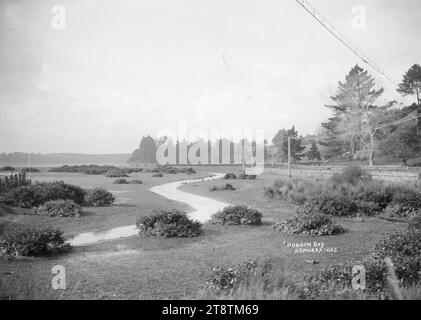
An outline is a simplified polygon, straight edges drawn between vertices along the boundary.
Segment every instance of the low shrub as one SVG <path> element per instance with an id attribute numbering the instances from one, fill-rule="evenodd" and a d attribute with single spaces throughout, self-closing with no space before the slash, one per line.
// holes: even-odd
<path id="1" fill-rule="evenodd" d="M 47 201 L 42 205 L 30 211 L 30 214 L 39 215 L 49 216 L 51 217 L 55 216 L 64 217 L 80 217 L 83 213 L 82 208 L 72 200 L 56 200 L 52 201 Z"/>
<path id="2" fill-rule="evenodd" d="M 84 200 L 85 205 L 90 206 L 96 207 L 101 206 L 110 206 L 115 200 L 115 196 L 114 198 L 113 194 L 102 188 L 95 188 L 87 191 Z"/>
<path id="3" fill-rule="evenodd" d="M 113 169 L 106 172 L 106 177 L 122 178 L 129 177 L 125 170 L 117 169 Z"/>
<path id="4" fill-rule="evenodd" d="M 134 173 L 143 172 L 144 169 L 142 168 L 125 168 L 124 170 L 129 174 Z"/>
<path id="5" fill-rule="evenodd" d="M 134 180 L 130 180 L 129 183 L 130 184 L 143 184 L 143 181 L 139 179 L 132 179 Z"/>
<path id="6" fill-rule="evenodd" d="M 300 215 L 285 220 L 277 223 L 272 226 L 275 231 L 291 234 L 304 234 L 322 236 L 339 234 L 345 232 L 344 228 L 335 222 L 330 216 L 321 214 L 300 214 Z"/>
<path id="7" fill-rule="evenodd" d="M 71 249 L 70 245 L 66 243 L 61 230 L 48 226 L 38 228 L 32 228 L 16 229 L 6 234 L 0 241 L 0 247 L 2 252 L 8 255 L 21 256 L 49 256 L 68 251 Z"/>
<path id="8" fill-rule="evenodd" d="M 421 198 L 413 201 L 408 200 L 404 200 L 400 202 L 396 202 L 394 201 L 387 206 L 383 212 L 383 215 L 390 218 L 397 218 L 410 219 L 416 217 L 421 217 Z"/>
<path id="9" fill-rule="evenodd" d="M 22 172 L 31 173 L 36 173 L 40 172 L 40 169 L 36 168 L 32 168 L 33 167 L 29 168 L 24 168 L 23 167 Z"/>
<path id="10" fill-rule="evenodd" d="M 171 237 L 195 237 L 201 234 L 201 222 L 190 220 L 185 212 L 175 209 L 171 209 L 169 210 L 155 210 L 149 215 L 140 217 L 137 219 L 136 226 L 139 230 L 139 234 L 146 236 L 160 236 L 168 238 Z"/>
<path id="11" fill-rule="evenodd" d="M 97 165 L 62 165 L 64 166 L 51 168 L 47 171 L 52 172 L 62 172 L 77 173 L 81 173 L 95 175 L 105 174 L 108 171 L 112 169 L 117 169 L 118 171 L 118 168 L 114 166 L 104 165 L 103 166 Z"/>
<path id="12" fill-rule="evenodd" d="M 64 183 L 63 181 L 55 181 L 53 182 L 42 182 L 27 186 L 18 187 L 13 189 L 6 194 L 5 199 L 7 202 L 20 207 L 27 208 L 40 205 L 48 201 L 55 200 L 72 200 L 79 205 L 83 204 L 84 199 L 86 192 L 80 187 Z"/>
<path id="13" fill-rule="evenodd" d="M 129 184 L 129 181 L 123 178 L 119 178 L 121 179 L 117 179 L 112 182 L 115 184 Z"/>
<path id="14" fill-rule="evenodd" d="M 420 280 L 421 264 L 421 230 L 416 228 L 411 228 L 409 231 L 393 233 L 387 235 L 380 241 L 376 245 L 373 253 L 373 257 L 379 259 L 383 259 L 387 257 L 391 258 L 398 278 L 404 284 L 413 284 Z"/>
<path id="15" fill-rule="evenodd" d="M 340 292 L 344 292 L 347 290 L 352 290 L 352 280 L 355 274 L 351 273 L 355 263 L 346 262 L 348 263 L 330 265 L 320 271 L 314 275 L 305 278 L 304 284 L 300 290 L 300 299 L 313 300 L 320 300 L 329 299 L 333 294 L 338 296 Z M 385 262 L 369 258 L 362 263 L 357 263 L 364 266 L 366 273 L 366 293 L 374 295 L 379 298 L 384 296 L 388 283 L 387 277 L 388 273 L 387 267 Z"/>
<path id="16" fill-rule="evenodd" d="M 151 176 L 153 177 L 163 177 L 164 175 L 163 174 L 159 172 L 160 173 L 156 173 Z"/>
<path id="17" fill-rule="evenodd" d="M 249 175 L 243 172 L 236 178 L 240 179 L 245 180 L 245 179 L 254 180 L 257 178 L 257 175 Z"/>
<path id="18" fill-rule="evenodd" d="M 224 179 L 228 180 L 231 179 L 237 179 L 237 176 L 233 173 L 227 173 L 224 175 Z"/>
<path id="19" fill-rule="evenodd" d="M 345 184 L 354 185 L 362 181 L 366 181 L 371 180 L 371 175 L 367 172 L 361 168 L 357 166 L 347 166 L 339 173 L 335 173 L 330 179 L 333 183 L 338 184 Z"/>
<path id="20" fill-rule="evenodd" d="M 233 190 L 237 190 L 230 184 L 226 184 L 223 186 L 213 186 L 208 190 L 213 191 L 230 190 L 235 191 Z"/>
<path id="21" fill-rule="evenodd" d="M 336 216 L 355 216 L 358 212 L 358 207 L 356 202 L 344 196 L 333 196 L 319 195 L 319 196 L 308 199 L 301 205 L 297 208 L 297 212 L 304 215 L 309 214 L 316 214 Z"/>
<path id="22" fill-rule="evenodd" d="M 213 268 L 211 273 L 205 283 L 204 288 L 205 289 L 217 294 L 227 292 L 236 288 L 249 276 L 257 269 L 258 265 L 257 260 L 252 260 L 241 263 L 234 268 L 220 267 L 220 266 Z"/>
<path id="23" fill-rule="evenodd" d="M 238 206 L 229 206 L 224 208 L 223 210 L 219 211 L 212 216 L 210 221 L 212 224 L 231 225 L 261 225 L 262 221 L 262 213 L 255 209 L 250 208 L 245 206 L 240 205 Z"/>

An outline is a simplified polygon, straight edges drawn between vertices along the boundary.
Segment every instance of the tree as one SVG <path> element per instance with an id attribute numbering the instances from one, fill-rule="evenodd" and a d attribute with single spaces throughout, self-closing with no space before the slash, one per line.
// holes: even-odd
<path id="1" fill-rule="evenodd" d="M 282 129 L 278 131 L 272 140 L 273 147 L 272 148 L 272 158 L 275 158 L 275 160 L 281 160 L 280 158 L 284 157 L 283 156 L 282 148 L 283 144 L 287 138 L 288 132 L 287 130 L 283 129 Z"/>
<path id="2" fill-rule="evenodd" d="M 322 123 L 327 138 L 320 144 L 329 148 L 331 156 L 340 156 L 348 154 L 355 159 L 365 156 L 369 158 L 370 165 L 373 165 L 373 161 L 375 146 L 375 137 L 379 130 L 380 124 L 378 117 L 390 107 L 390 104 L 384 107 L 379 107 L 375 105 L 375 101 L 381 96 L 384 91 L 383 87 L 376 91 L 374 78 L 369 75 L 367 71 L 356 65 L 345 78 L 345 82 L 339 82 L 336 95 L 331 98 L 335 104 L 325 106 L 333 111 L 333 115 L 326 123 Z M 382 122 L 386 118 L 381 116 Z"/>
<path id="3" fill-rule="evenodd" d="M 134 151 L 128 162 L 137 162 L 149 164 L 154 164 L 158 161 L 156 159 L 156 155 L 157 147 L 156 142 L 151 136 L 147 136 L 142 138 L 140 143 L 139 148 Z"/>
<path id="4" fill-rule="evenodd" d="M 321 160 L 321 155 L 318 148 L 316 141 L 313 141 L 310 149 L 306 154 L 307 158 L 310 160 Z"/>
<path id="5" fill-rule="evenodd" d="M 407 166 L 409 160 L 417 156 L 417 155 L 421 150 L 421 137 L 418 137 L 416 133 L 416 127 L 413 123 L 405 122 L 394 128 L 393 128 L 391 132 L 383 142 L 381 148 L 383 152 L 389 156 L 400 161 Z"/>
<path id="6" fill-rule="evenodd" d="M 305 147 L 301 145 L 302 143 L 302 138 L 298 138 L 298 133 L 293 125 L 292 129 L 288 130 L 287 132 L 287 136 L 291 137 L 290 142 L 291 140 L 291 157 L 294 162 L 301 159 L 304 155 L 302 152 L 304 151 Z M 288 155 L 288 139 L 284 139 L 283 143 L 282 144 L 282 152 L 287 159 Z"/>
<path id="7" fill-rule="evenodd" d="M 411 95 L 416 95 L 418 107 L 417 108 L 417 116 L 421 116 L 421 67 L 419 64 L 415 64 L 404 74 L 403 79 L 399 86 L 397 90 L 400 93 L 404 96 Z M 417 124 L 417 135 L 420 135 L 421 131 L 421 119 L 418 117 Z"/>

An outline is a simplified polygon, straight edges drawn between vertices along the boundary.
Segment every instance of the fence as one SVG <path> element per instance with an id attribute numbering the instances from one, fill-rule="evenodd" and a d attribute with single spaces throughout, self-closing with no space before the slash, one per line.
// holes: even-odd
<path id="1" fill-rule="evenodd" d="M 3 189 L 8 189 L 16 187 L 21 186 L 29 185 L 31 182 L 30 180 L 26 178 L 26 172 L 22 172 L 20 173 L 16 173 L 8 175 L 0 175 L 0 190 Z"/>
<path id="2" fill-rule="evenodd" d="M 419 181 L 421 178 L 421 172 L 401 170 L 391 167 L 368 167 L 363 169 L 365 169 L 369 172 L 373 179 L 397 182 L 402 181 Z M 335 173 L 339 172 L 344 168 L 339 166 L 337 167 L 310 166 L 306 166 L 294 165 L 292 168 L 292 177 L 322 178 L 327 178 L 331 176 Z M 281 166 L 274 168 L 274 167 L 266 169 L 266 172 L 273 174 L 284 176 L 288 176 L 288 169 Z"/>

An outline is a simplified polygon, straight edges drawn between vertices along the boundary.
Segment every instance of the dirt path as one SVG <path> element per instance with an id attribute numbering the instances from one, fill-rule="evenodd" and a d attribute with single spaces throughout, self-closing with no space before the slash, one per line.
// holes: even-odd
<path id="1" fill-rule="evenodd" d="M 224 174 L 216 173 L 212 176 L 200 179 L 186 180 L 168 183 L 151 188 L 150 191 L 171 200 L 182 202 L 186 203 L 195 210 L 187 214 L 192 218 L 201 222 L 209 220 L 212 214 L 220 210 L 229 205 L 229 204 L 206 197 L 196 195 L 186 192 L 178 190 L 180 186 L 191 183 L 214 180 L 222 178 Z M 129 225 L 131 226 L 118 227 L 102 232 L 89 232 L 80 234 L 69 240 L 69 243 L 73 246 L 80 246 L 92 244 L 101 241 L 117 239 L 136 235 L 138 232 L 135 225 Z"/>

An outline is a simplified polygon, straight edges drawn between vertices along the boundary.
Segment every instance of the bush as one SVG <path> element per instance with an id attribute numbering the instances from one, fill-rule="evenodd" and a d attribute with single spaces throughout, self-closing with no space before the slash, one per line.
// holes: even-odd
<path id="1" fill-rule="evenodd" d="M 237 178 L 235 174 L 233 173 L 227 173 L 224 175 L 224 179 L 228 180 L 229 179 L 235 179 Z"/>
<path id="2" fill-rule="evenodd" d="M 338 216 L 355 216 L 358 212 L 358 207 L 356 203 L 347 197 L 343 196 L 329 196 L 322 195 L 308 199 L 301 205 L 297 208 L 297 212 L 304 215 L 309 214 L 316 214 Z"/>
<path id="3" fill-rule="evenodd" d="M 5 254 L 19 256 L 49 256 L 71 250 L 71 245 L 65 243 L 61 230 L 48 226 L 40 228 L 32 228 L 16 229 L 5 235 L 0 241 L 0 248 Z"/>
<path id="4" fill-rule="evenodd" d="M 129 177 L 129 176 L 126 172 L 126 171 L 119 169 L 113 169 L 106 172 L 106 177 L 110 177 L 119 178 Z"/>
<path id="5" fill-rule="evenodd" d="M 72 200 L 55 200 L 46 202 L 42 205 L 34 209 L 30 212 L 31 214 L 48 216 L 53 217 L 53 216 L 66 217 L 79 217 L 83 214 L 81 206 L 77 204 Z"/>
<path id="6" fill-rule="evenodd" d="M 371 180 L 371 175 L 367 172 L 361 168 L 357 166 L 348 166 L 343 169 L 341 173 L 335 173 L 330 179 L 333 183 L 338 184 L 347 184 L 354 185 L 362 181 L 366 181 Z"/>
<path id="7" fill-rule="evenodd" d="M 421 198 L 414 201 L 404 200 L 400 202 L 393 202 L 388 205 L 383 212 L 383 215 L 390 218 L 399 218 L 410 219 L 416 217 L 421 217 Z"/>
<path id="8" fill-rule="evenodd" d="M 25 208 L 29 208 L 34 206 L 38 206 L 48 201 L 55 200 L 72 200 L 79 205 L 83 204 L 84 199 L 86 192 L 81 188 L 77 186 L 66 184 L 62 181 L 57 181 L 53 182 L 47 182 L 37 183 L 33 185 L 18 187 L 13 189 L 5 195 L 6 201 L 14 205 Z"/>
<path id="9" fill-rule="evenodd" d="M 294 217 L 288 219 L 277 223 L 272 226 L 276 231 L 292 234 L 304 234 L 321 236 L 338 234 L 346 231 L 329 216 L 321 214 L 301 214 L 301 215 Z"/>
<path id="10" fill-rule="evenodd" d="M 352 290 L 352 280 L 354 276 L 352 273 L 352 267 L 357 264 L 346 262 L 348 263 L 330 265 L 320 271 L 315 275 L 306 278 L 303 286 L 301 289 L 300 298 L 312 300 L 317 299 L 329 299 L 332 295 L 337 296 L 340 292 L 344 292 L 348 289 Z M 366 271 L 366 289 L 367 293 L 374 294 L 379 297 L 383 296 L 388 284 L 387 279 L 388 272 L 386 264 L 382 261 L 369 258 L 362 263 L 357 263 L 363 265 Z"/>
<path id="11" fill-rule="evenodd" d="M 129 181 L 123 178 L 119 178 L 121 179 L 117 179 L 112 182 L 115 184 L 129 184 Z"/>
<path id="12" fill-rule="evenodd" d="M 217 294 L 223 293 L 233 289 L 237 288 L 240 284 L 244 280 L 257 269 L 258 265 L 257 260 L 252 260 L 241 263 L 234 268 L 218 267 L 213 268 L 211 273 L 205 283 L 204 288 L 205 289 Z"/>
<path id="13" fill-rule="evenodd" d="M 95 188 L 87 191 L 85 196 L 84 201 L 87 206 L 92 206 L 96 207 L 101 206 L 110 206 L 115 200 L 115 196 L 114 198 L 113 194 L 102 188 Z"/>
<path id="14" fill-rule="evenodd" d="M 261 225 L 262 221 L 262 213 L 257 210 L 244 206 L 229 206 L 224 208 L 223 210 L 219 211 L 212 216 L 211 221 L 212 224 L 231 225 Z"/>
<path id="15" fill-rule="evenodd" d="M 153 177 L 161 177 L 165 176 L 161 173 L 156 173 L 151 176 Z"/>
<path id="16" fill-rule="evenodd" d="M 143 181 L 139 179 L 132 179 L 134 180 L 130 180 L 129 183 L 130 184 L 143 184 Z"/>
<path id="17" fill-rule="evenodd" d="M 413 228 L 407 231 L 389 234 L 378 243 L 376 245 L 374 249 L 373 257 L 379 259 L 383 259 L 387 257 L 390 257 L 394 265 L 397 277 L 405 284 L 412 284 L 416 282 L 420 279 L 421 265 L 421 229 Z"/>
<path id="18" fill-rule="evenodd" d="M 171 237 L 195 237 L 201 234 L 201 222 L 190 220 L 185 212 L 175 209 L 171 209 L 169 210 L 154 210 L 150 215 L 139 217 L 136 223 L 136 226 L 139 230 L 139 234 L 147 236 L 160 236 L 168 238 Z"/>
<path id="19" fill-rule="evenodd" d="M 32 167 L 30 168 L 24 168 L 23 167 L 22 172 L 31 173 L 37 173 L 41 171 L 37 168 L 32 168 Z"/>
<path id="20" fill-rule="evenodd" d="M 212 191 L 229 190 L 233 190 L 231 191 L 237 190 L 230 184 L 226 184 L 223 186 L 219 186 L 221 187 L 215 186 L 213 186 L 208 190 Z"/>

